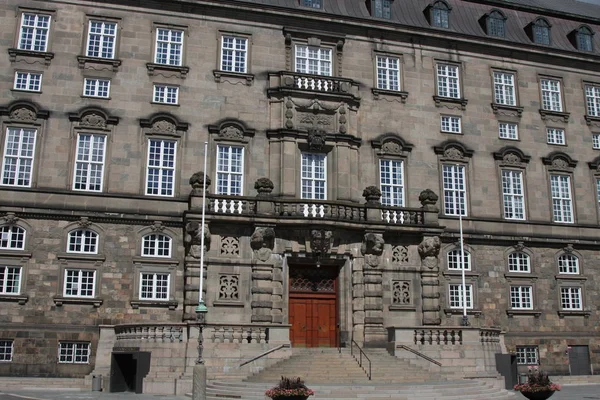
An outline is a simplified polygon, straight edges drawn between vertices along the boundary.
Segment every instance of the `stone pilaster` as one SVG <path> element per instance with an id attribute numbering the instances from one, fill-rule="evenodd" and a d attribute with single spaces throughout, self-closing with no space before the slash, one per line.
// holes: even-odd
<path id="1" fill-rule="evenodd" d="M 272 297 L 273 291 L 273 287 L 272 283 L 273 279 L 273 266 L 259 261 L 259 264 L 254 264 L 252 267 L 252 295 L 251 308 L 252 312 L 251 317 L 251 322 L 262 323 L 273 323 L 273 318 L 272 314 L 273 304 Z"/>
<path id="2" fill-rule="evenodd" d="M 422 263 L 421 277 L 422 293 L 422 313 L 423 317 L 422 321 L 423 325 L 441 325 L 441 319 L 439 269 L 439 255 L 441 242 L 438 236 L 428 236 L 423 239 L 418 248 Z"/>
<path id="3" fill-rule="evenodd" d="M 386 345 L 387 339 L 386 331 L 384 327 L 383 308 L 383 298 L 382 273 L 380 265 L 385 243 L 382 232 L 367 232 L 364 236 L 361 248 L 361 252 L 364 257 L 363 271 L 364 281 L 365 334 L 364 345 L 371 347 L 382 347 Z"/>
<path id="4" fill-rule="evenodd" d="M 184 315 L 183 317 L 184 321 L 191 320 L 196 320 L 197 316 L 195 310 L 199 302 L 200 270 L 200 261 L 190 257 L 186 257 L 185 261 L 184 284 Z M 206 299 L 206 280 L 207 276 L 206 271 L 206 263 L 203 271 L 204 275 L 203 299 Z"/>
<path id="5" fill-rule="evenodd" d="M 284 320 L 284 308 L 285 306 L 283 296 L 284 291 L 283 290 L 283 257 L 276 258 L 274 257 L 273 271 L 272 292 L 271 298 L 273 306 L 272 311 L 272 323 L 278 323 L 282 324 Z"/>
<path id="6" fill-rule="evenodd" d="M 364 277 L 363 272 L 364 258 L 354 258 L 352 265 L 352 315 L 353 339 L 361 345 L 364 343 L 365 323 L 365 301 L 364 294 L 365 290 L 364 285 Z"/>

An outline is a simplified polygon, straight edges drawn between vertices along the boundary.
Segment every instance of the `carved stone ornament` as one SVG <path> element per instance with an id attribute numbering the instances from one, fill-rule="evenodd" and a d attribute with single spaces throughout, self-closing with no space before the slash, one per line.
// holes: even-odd
<path id="1" fill-rule="evenodd" d="M 189 183 L 192 187 L 192 193 L 197 193 L 201 195 L 202 193 L 202 189 L 204 185 L 204 181 L 206 178 L 206 190 L 211 184 L 211 180 L 209 176 L 205 175 L 203 171 L 200 171 L 193 174 L 189 179 Z"/>
<path id="2" fill-rule="evenodd" d="M 441 244 L 440 238 L 437 236 L 429 236 L 425 237 L 418 247 L 418 251 L 422 259 L 424 259 L 427 257 L 436 257 L 439 255 Z"/>
<path id="3" fill-rule="evenodd" d="M 315 230 L 317 229 L 311 231 L 311 235 L 310 239 L 311 243 L 311 248 L 314 253 L 321 254 L 327 254 L 330 250 L 332 238 L 332 231 L 322 230 Z"/>
<path id="4" fill-rule="evenodd" d="M 334 116 L 332 115 L 315 113 L 313 112 L 297 112 L 297 118 L 298 124 L 302 127 L 318 129 L 325 127 L 332 127 L 334 124 Z"/>
<path id="5" fill-rule="evenodd" d="M 402 146 L 397 142 L 395 141 L 389 140 L 391 141 L 386 141 L 382 146 L 381 148 L 383 152 L 391 154 L 402 154 L 403 150 Z"/>
<path id="6" fill-rule="evenodd" d="M 419 196 L 419 200 L 423 206 L 431 205 L 435 205 L 437 202 L 439 198 L 437 194 L 430 189 L 426 189 L 421 192 Z"/>
<path id="7" fill-rule="evenodd" d="M 250 244 L 257 258 L 261 261 L 265 262 L 270 258 L 275 242 L 275 232 L 273 228 L 265 227 L 257 227 L 252 235 L 250 239 Z"/>
<path id="8" fill-rule="evenodd" d="M 517 154 L 510 152 L 506 154 L 505 154 L 503 158 L 503 163 L 513 165 L 518 165 L 522 163 L 522 160 Z"/>
<path id="9" fill-rule="evenodd" d="M 174 124 L 164 119 L 163 119 L 153 123 L 150 132 L 155 133 L 164 133 L 175 134 L 176 132 L 176 128 Z"/>
<path id="10" fill-rule="evenodd" d="M 165 227 L 164 226 L 162 222 L 163 221 L 155 221 L 153 225 L 149 228 L 154 232 L 163 232 Z"/>
<path id="11" fill-rule="evenodd" d="M 274 188 L 274 184 L 269 178 L 263 177 L 258 179 L 255 182 L 254 187 L 257 191 L 259 196 L 269 196 Z"/>
<path id="12" fill-rule="evenodd" d="M 371 267 L 375 268 L 376 267 L 379 265 L 380 261 L 380 257 L 376 255 L 370 254 L 366 254 L 364 257 L 365 263 Z"/>
<path id="13" fill-rule="evenodd" d="M 326 131 L 319 129 L 308 129 L 308 143 L 310 150 L 321 151 L 325 145 L 326 137 Z"/>
<path id="14" fill-rule="evenodd" d="M 5 224 L 12 225 L 16 224 L 19 219 L 13 212 L 9 212 L 1 218 L 3 220 Z"/>
<path id="15" fill-rule="evenodd" d="M 226 139 L 240 141 L 244 139 L 244 134 L 242 130 L 235 126 L 231 125 L 224 127 L 219 131 L 218 136 L 223 139 Z"/>
<path id="16" fill-rule="evenodd" d="M 524 242 L 520 241 L 518 243 L 513 246 L 514 247 L 516 251 L 520 252 L 524 250 L 525 247 Z"/>
<path id="17" fill-rule="evenodd" d="M 561 158 L 555 158 L 552 162 L 552 166 L 553 168 L 562 169 L 568 169 L 569 167 L 569 163 L 565 160 Z"/>
<path id="18" fill-rule="evenodd" d="M 83 126 L 93 128 L 106 128 L 107 122 L 106 124 L 106 119 L 102 116 L 98 114 L 94 113 L 89 113 L 82 117 L 80 122 L 80 126 Z"/>
<path id="19" fill-rule="evenodd" d="M 455 147 L 448 147 L 444 152 L 444 157 L 450 159 L 461 160 L 465 157 L 463 153 L 459 148 Z"/>
<path id="20" fill-rule="evenodd" d="M 211 235 L 208 226 L 205 224 L 203 231 L 203 234 L 201 231 L 200 224 L 195 221 L 191 221 L 186 224 L 185 231 L 186 256 L 193 257 L 191 258 L 199 259 L 201 255 L 202 234 L 204 235 L 204 251 L 208 251 L 210 249 Z"/>
<path id="21" fill-rule="evenodd" d="M 563 249 L 565 253 L 572 254 L 574 250 L 573 245 L 571 244 L 567 244 L 567 246 Z"/>
<path id="22" fill-rule="evenodd" d="M 18 120 L 27 122 L 31 122 L 36 121 L 37 117 L 36 118 L 36 113 L 32 110 L 28 108 L 24 107 L 23 107 L 13 110 L 10 114 L 10 118 L 13 120 Z"/>
<path id="23" fill-rule="evenodd" d="M 404 264 L 409 262 L 409 258 L 408 247 L 404 246 L 395 246 L 392 250 L 392 262 L 395 263 Z"/>
<path id="24" fill-rule="evenodd" d="M 374 186 L 369 186 L 364 189 L 363 194 L 362 194 L 368 204 L 380 204 L 380 199 L 382 195 L 381 191 L 378 187 Z"/>
<path id="25" fill-rule="evenodd" d="M 382 233 L 377 233 L 369 232 L 364 235 L 363 241 L 361 247 L 361 253 L 364 255 L 370 255 L 381 256 L 384 249 L 385 241 Z"/>
<path id="26" fill-rule="evenodd" d="M 77 223 L 80 227 L 85 228 L 89 228 L 92 224 L 91 220 L 90 222 L 88 218 L 89 217 L 81 217 L 81 218 Z"/>

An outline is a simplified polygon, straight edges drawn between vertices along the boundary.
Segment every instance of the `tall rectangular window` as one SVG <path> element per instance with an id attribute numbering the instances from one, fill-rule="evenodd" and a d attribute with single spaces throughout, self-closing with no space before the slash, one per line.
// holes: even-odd
<path id="1" fill-rule="evenodd" d="M 445 64 L 437 64 L 437 92 L 438 96 L 444 97 L 455 98 L 460 98 L 459 75 L 459 68 L 457 65 Z"/>
<path id="2" fill-rule="evenodd" d="M 102 79 L 84 78 L 84 89 L 83 96 L 95 97 L 108 98 L 110 94 L 110 80 L 106 79 Z"/>
<path id="3" fill-rule="evenodd" d="M 600 117 L 600 86 L 586 85 L 585 90 L 587 112 L 587 116 Z"/>
<path id="4" fill-rule="evenodd" d="M 88 35 L 86 50 L 86 56 L 91 57 L 112 59 L 115 55 L 115 47 L 117 31 L 117 24 L 113 22 L 95 21 L 93 20 L 89 22 Z"/>
<path id="5" fill-rule="evenodd" d="M 71 269 L 66 269 L 65 271 L 63 296 L 68 297 L 94 297 L 95 293 L 95 270 Z"/>
<path id="6" fill-rule="evenodd" d="M 51 16 L 47 15 L 31 13 L 22 13 L 19 42 L 18 48 L 21 50 L 25 50 L 41 52 L 47 52 Z"/>
<path id="7" fill-rule="evenodd" d="M 572 223 L 574 222 L 573 213 L 571 189 L 570 176 L 566 175 L 557 175 L 553 174 L 550 175 L 551 181 L 551 190 L 553 209 L 553 218 L 554 222 Z"/>
<path id="8" fill-rule="evenodd" d="M 244 148 L 236 146 L 218 145 L 217 150 L 217 194 L 224 195 L 232 195 L 241 196 L 243 193 L 243 180 L 244 158 Z"/>
<path id="9" fill-rule="evenodd" d="M 146 195 L 169 196 L 174 196 L 176 156 L 176 141 L 151 139 L 148 145 L 148 161 L 146 183 Z"/>
<path id="10" fill-rule="evenodd" d="M 184 31 L 164 28 L 157 28 L 156 33 L 155 58 L 155 63 L 158 64 L 177 66 L 182 66 L 182 55 L 183 49 Z"/>
<path id="11" fill-rule="evenodd" d="M 301 180 L 301 198 L 305 199 L 324 200 L 326 199 L 326 157 L 324 154 L 302 153 Z"/>
<path id="12" fill-rule="evenodd" d="M 382 56 L 378 55 L 376 58 L 377 68 L 377 89 L 400 91 L 400 61 L 398 57 Z"/>
<path id="13" fill-rule="evenodd" d="M 499 138 L 503 139 L 514 140 L 518 140 L 518 129 L 517 124 L 513 123 L 508 123 L 500 122 L 499 125 Z"/>
<path id="14" fill-rule="evenodd" d="M 510 286 L 510 293 L 511 309 L 533 309 L 532 296 L 532 286 Z"/>
<path id="15" fill-rule="evenodd" d="M 15 295 L 20 293 L 20 288 L 22 269 L 21 267 L 5 266 L 0 266 L 0 294 L 10 294 Z"/>
<path id="16" fill-rule="evenodd" d="M 560 287 L 561 297 L 561 306 L 563 310 L 583 310 L 582 301 L 582 294 L 581 287 Z"/>
<path id="17" fill-rule="evenodd" d="M 464 293 L 466 292 L 466 309 L 473 309 L 473 299 L 472 286 L 471 284 L 467 284 L 464 286 L 465 292 L 463 292 L 463 284 L 449 284 L 449 298 L 450 308 L 455 309 L 463 309 L 464 299 Z"/>
<path id="18" fill-rule="evenodd" d="M 535 365 L 539 364 L 538 348 L 534 346 L 522 347 L 518 346 L 516 350 L 517 360 L 517 364 L 524 365 Z"/>
<path id="19" fill-rule="evenodd" d="M 2 169 L 2 185 L 26 187 L 30 187 L 31 183 L 36 139 L 36 129 L 12 128 L 8 128 L 6 138 L 4 150 L 4 157 Z"/>
<path id="20" fill-rule="evenodd" d="M 493 73 L 494 81 L 494 99 L 495 103 L 504 105 L 515 106 L 516 104 L 515 77 L 513 73 L 500 72 L 496 71 Z"/>
<path id="21" fill-rule="evenodd" d="M 444 211 L 445 215 L 452 215 L 457 216 L 459 215 L 466 216 L 466 186 L 465 167 L 461 165 L 445 164 L 442 166 L 443 172 L 444 204 Z"/>
<path id="22" fill-rule="evenodd" d="M 402 207 L 404 206 L 404 185 L 403 162 L 402 160 L 388 160 L 380 159 L 380 185 L 382 194 L 381 201 L 382 205 Z"/>
<path id="23" fill-rule="evenodd" d="M 295 71 L 301 73 L 316 75 L 332 76 L 332 50 L 329 48 L 325 48 L 303 45 L 296 45 L 295 50 Z"/>
<path id="24" fill-rule="evenodd" d="M 561 85 L 559 80 L 549 79 L 541 79 L 540 81 L 542 97 L 542 109 L 550 111 L 563 112 L 561 89 Z"/>
<path id="25" fill-rule="evenodd" d="M 524 202 L 523 171 L 510 170 L 502 170 L 502 184 L 504 208 L 504 218 L 510 219 L 525 220 Z"/>
<path id="26" fill-rule="evenodd" d="M 140 299 L 145 300 L 168 300 L 169 296 L 170 274 L 156 273 L 141 273 L 140 286 Z"/>
<path id="27" fill-rule="evenodd" d="M 178 99 L 179 87 L 175 86 L 165 85 L 154 85 L 153 102 L 158 103 L 169 104 L 174 105 L 178 104 Z"/>
<path id="28" fill-rule="evenodd" d="M 61 363 L 88 364 L 90 355 L 90 342 L 60 342 L 58 352 L 58 362 Z"/>
<path id="29" fill-rule="evenodd" d="M 230 36 L 223 36 L 221 39 L 221 58 L 220 69 L 223 71 L 227 71 L 241 73 L 247 73 L 247 67 L 248 39 L 246 38 Z"/>
<path id="30" fill-rule="evenodd" d="M 73 187 L 74 190 L 93 191 L 102 191 L 103 181 L 103 172 L 105 160 L 105 156 L 106 136 L 102 135 L 86 134 L 78 134 L 77 149 Z"/>
<path id="31" fill-rule="evenodd" d="M 19 72 L 18 70 L 15 74 L 14 86 L 13 86 L 15 90 L 34 91 L 41 91 L 42 75 L 41 73 Z"/>
<path id="32" fill-rule="evenodd" d="M 13 344 L 13 340 L 6 340 L 2 339 L 4 340 L 0 340 L 0 362 L 11 362 L 12 360 L 14 346 Z"/>
<path id="33" fill-rule="evenodd" d="M 560 145 L 565 145 L 566 143 L 565 133 L 564 129 L 560 128 L 547 128 L 547 143 L 549 144 Z"/>

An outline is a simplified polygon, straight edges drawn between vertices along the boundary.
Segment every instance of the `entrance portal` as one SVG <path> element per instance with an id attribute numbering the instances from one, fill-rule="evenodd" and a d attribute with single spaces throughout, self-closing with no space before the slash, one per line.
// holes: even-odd
<path id="1" fill-rule="evenodd" d="M 143 379 L 149 371 L 150 367 L 150 359 L 151 353 L 147 352 L 113 352 L 111 359 L 110 384 L 110 392 L 129 392 L 142 393 L 143 387 Z"/>
<path id="2" fill-rule="evenodd" d="M 338 266 L 322 266 L 318 268 L 314 265 L 304 265 L 290 268 L 289 287 L 289 322 L 291 326 L 290 337 L 293 347 L 336 347 L 338 343 L 338 312 L 337 289 Z"/>
<path id="3" fill-rule="evenodd" d="M 590 363 L 589 350 L 588 346 L 570 346 L 569 351 L 569 359 L 570 369 L 571 375 L 590 375 Z"/>

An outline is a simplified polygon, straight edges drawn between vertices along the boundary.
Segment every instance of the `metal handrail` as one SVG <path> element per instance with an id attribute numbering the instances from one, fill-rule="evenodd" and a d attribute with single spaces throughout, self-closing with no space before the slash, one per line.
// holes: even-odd
<path id="1" fill-rule="evenodd" d="M 442 364 L 434 359 L 429 357 L 422 353 L 404 345 L 397 345 L 396 348 L 406 350 L 430 362 L 439 366 L 442 366 Z"/>
<path id="2" fill-rule="evenodd" d="M 372 375 L 371 370 L 371 361 L 369 358 L 359 345 L 352 338 L 351 345 L 351 354 L 359 364 L 359 365 L 366 373 L 369 380 L 371 380 Z M 363 366 L 363 356 L 368 362 L 368 372 Z M 354 346 L 358 347 L 359 353 L 359 357 L 358 359 L 354 353 Z"/>
<path id="3" fill-rule="evenodd" d="M 239 365 L 239 367 L 241 367 L 252 362 L 280 349 L 285 348 L 289 348 L 292 346 L 289 344 L 283 344 L 281 345 L 276 347 L 272 349 L 266 351 L 246 361 Z"/>

